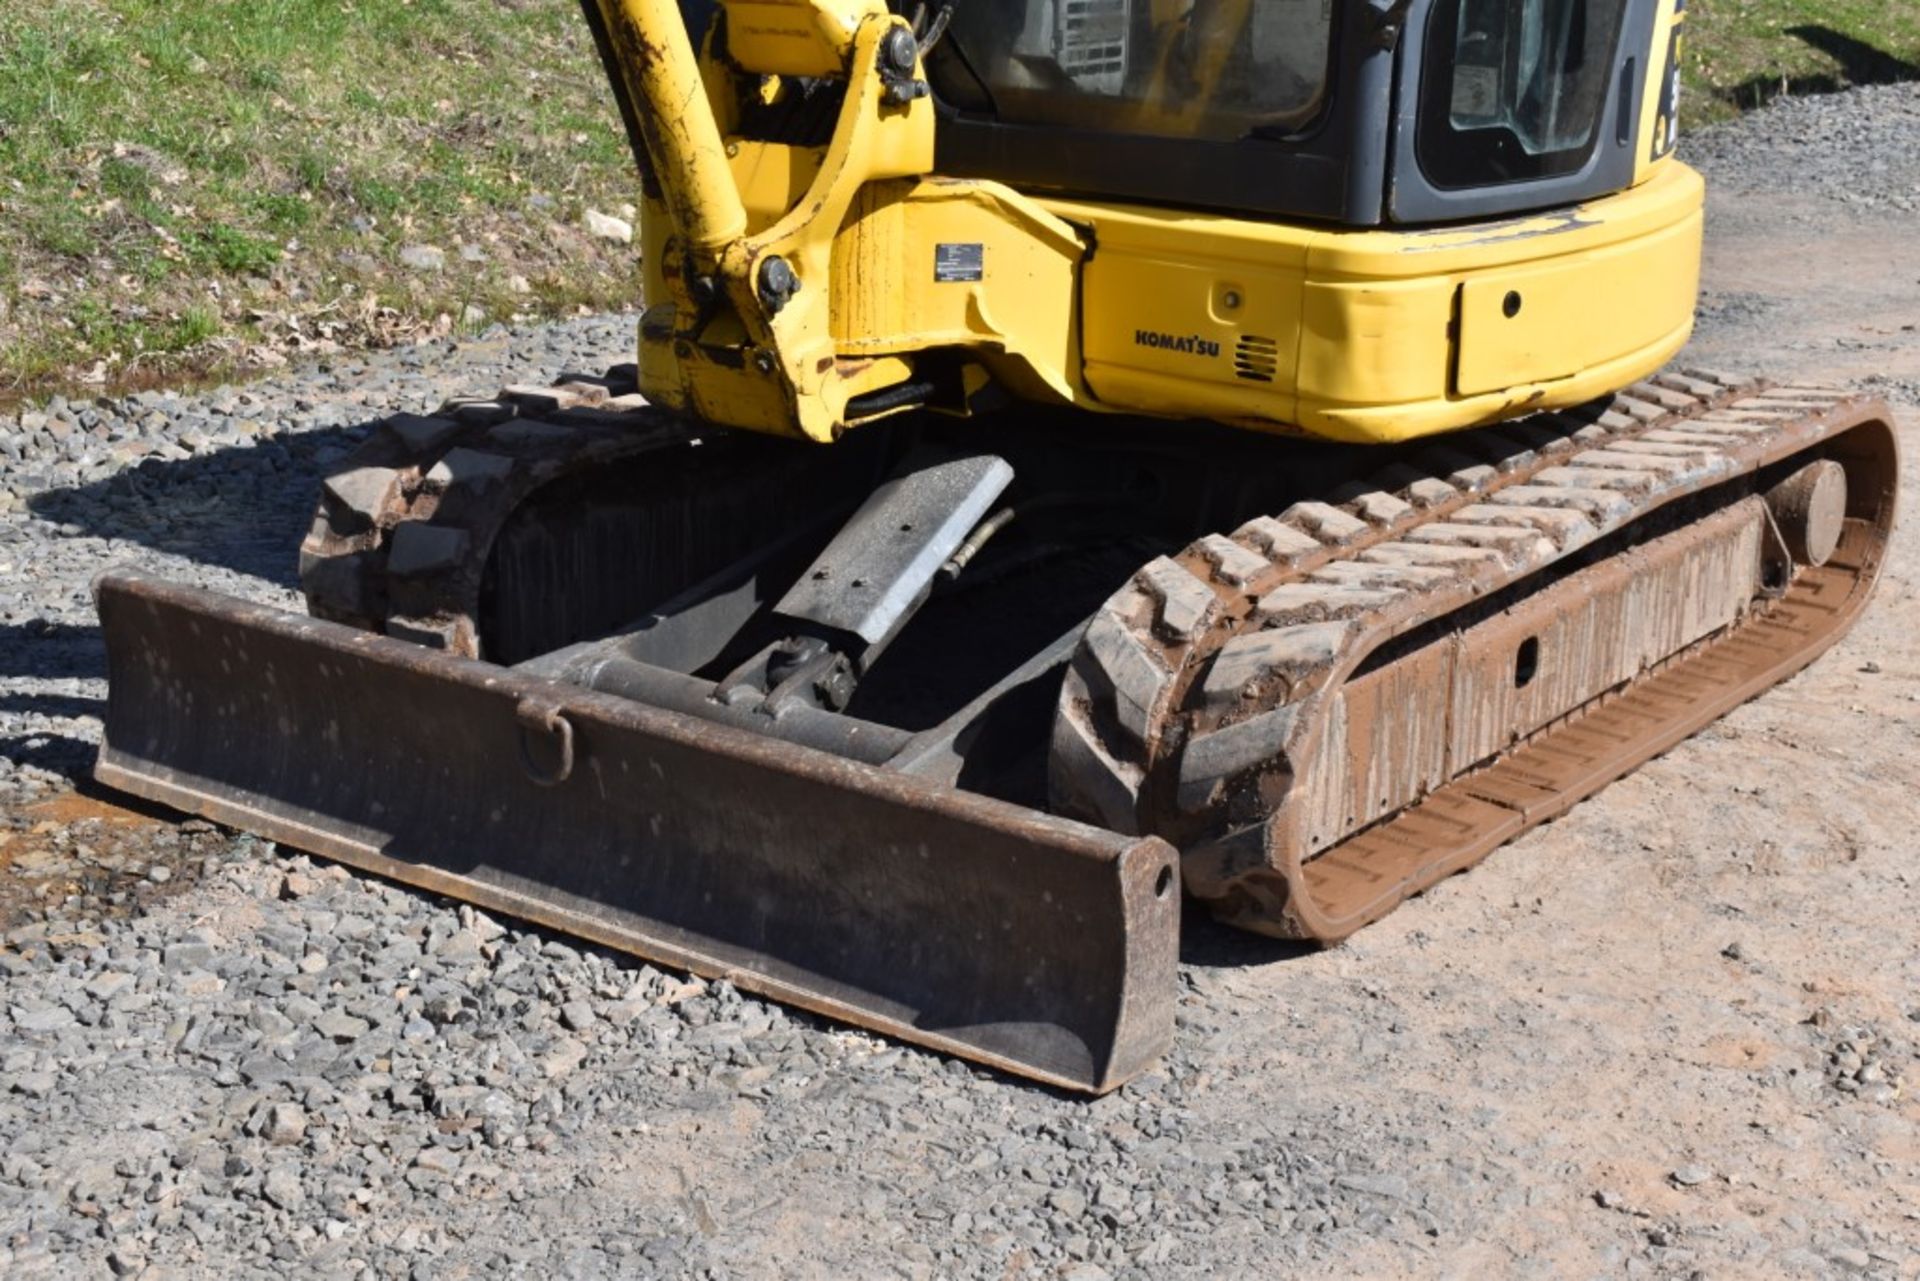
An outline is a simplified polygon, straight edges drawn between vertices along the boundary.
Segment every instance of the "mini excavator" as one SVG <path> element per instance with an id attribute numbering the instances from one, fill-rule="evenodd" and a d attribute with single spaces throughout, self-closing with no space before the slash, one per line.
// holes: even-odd
<path id="1" fill-rule="evenodd" d="M 1703 180 L 1673 157 L 1683 0 L 585 0 L 639 172 L 644 309 L 631 362 L 379 420 L 325 485 L 299 557 L 306 617 L 115 569 L 96 582 L 112 688 L 98 776 L 109 785 L 371 871 L 1040 1081 L 1100 1093 L 1149 1066 L 1171 1041 L 1183 898 L 1257 933 L 1331 945 L 1808 664 L 1860 614 L 1887 551 L 1898 467 L 1889 410 L 1835 390 L 1668 365 L 1690 335 L 1701 251 Z"/>

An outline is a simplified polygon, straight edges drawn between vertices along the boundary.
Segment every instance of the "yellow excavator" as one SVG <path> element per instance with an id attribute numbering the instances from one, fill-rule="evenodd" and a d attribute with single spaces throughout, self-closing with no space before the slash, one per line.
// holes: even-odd
<path id="1" fill-rule="evenodd" d="M 1887 408 L 1834 391 L 1665 365 L 1691 333 L 1704 186 L 1672 153 L 1684 0 L 585 0 L 639 169 L 645 302 L 635 362 L 381 420 L 325 486 L 300 562 L 307 617 L 114 570 L 96 583 L 112 689 L 98 776 L 108 784 L 357 866 L 1016 1073 L 1085 1091 L 1107 1091 L 1152 1063 L 1171 1039 L 1183 896 L 1252 931 L 1332 944 L 1807 664 L 1859 615 L 1885 555 L 1895 506 L 1896 445 Z"/>

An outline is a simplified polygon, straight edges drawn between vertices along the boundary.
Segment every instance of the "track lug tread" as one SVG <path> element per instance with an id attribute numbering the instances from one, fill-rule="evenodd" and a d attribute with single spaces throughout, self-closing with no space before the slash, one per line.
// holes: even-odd
<path id="1" fill-rule="evenodd" d="M 486 433 L 486 440 L 511 452 L 548 445 L 572 438 L 575 433 L 566 426 L 532 419 L 515 419 L 492 426 Z"/>
<path id="2" fill-rule="evenodd" d="M 1652 403 L 1670 413 L 1686 413 L 1700 404 L 1700 398 L 1681 390 L 1666 386 L 1655 380 L 1635 383 L 1626 390 L 1633 396 Z"/>
<path id="3" fill-rule="evenodd" d="M 1654 441 L 1630 441 L 1631 449 L 1623 451 L 1640 454 L 1660 454 L 1684 461 L 1690 469 L 1705 464 L 1729 464 L 1734 461 L 1730 456 L 1724 440 L 1715 440 L 1709 437 L 1686 440 L 1663 439 Z"/>
<path id="4" fill-rule="evenodd" d="M 1482 547 L 1497 550 L 1511 558 L 1536 558 L 1551 555 L 1554 550 L 1549 540 L 1532 528 L 1513 528 L 1501 526 L 1481 526 L 1444 521 L 1421 526 L 1408 532 L 1406 541 L 1437 543 L 1443 545 Z"/>
<path id="5" fill-rule="evenodd" d="M 1085 638 L 1085 651 L 1112 695 L 1116 722 L 1137 743 L 1148 743 L 1156 716 L 1171 681 L 1171 672 L 1122 616 L 1105 608 L 1090 623 Z"/>
<path id="6" fill-rule="evenodd" d="M 1657 386 L 1686 394 L 1698 401 L 1711 399 L 1722 392 L 1722 384 L 1691 375 L 1685 371 L 1664 371 L 1650 380 Z"/>
<path id="7" fill-rule="evenodd" d="M 463 430 L 462 424 L 448 417 L 404 414 L 392 415 L 381 424 L 381 430 L 391 435 L 406 454 L 416 456 L 435 452 Z"/>
<path id="8" fill-rule="evenodd" d="M 1234 541 L 1250 546 L 1276 563 L 1297 562 L 1322 551 L 1324 547 L 1317 539 L 1271 516 L 1260 516 L 1245 523 L 1232 534 Z"/>
<path id="9" fill-rule="evenodd" d="M 1344 584 L 1325 584 L 1295 581 L 1283 584 L 1261 597 L 1257 607 L 1259 616 L 1276 626 L 1344 620 L 1391 604 L 1405 595 L 1403 589 L 1384 587 L 1362 587 Z"/>
<path id="10" fill-rule="evenodd" d="M 513 471 L 516 461 L 509 456 L 463 447 L 455 447 L 442 456 L 426 474 L 425 479 L 428 485 L 442 491 L 457 486 L 473 489 L 483 489 L 504 481 Z"/>
<path id="11" fill-rule="evenodd" d="M 1360 518 L 1377 527 L 1389 527 L 1410 519 L 1415 516 L 1416 510 L 1413 505 L 1384 490 L 1375 489 L 1365 492 L 1347 503 Z"/>
<path id="12" fill-rule="evenodd" d="M 1556 507 L 1578 512 L 1600 529 L 1612 529 L 1630 519 L 1635 509 L 1633 503 L 1617 490 L 1546 484 L 1511 486 L 1490 496 L 1489 504 L 1525 507 Z"/>
<path id="13" fill-rule="evenodd" d="M 1725 371 L 1696 365 L 1687 365 L 1678 370 L 1684 376 L 1717 384 L 1725 391 L 1746 391 L 1759 387 L 1762 380 L 1755 375 Z"/>
<path id="14" fill-rule="evenodd" d="M 420 522 L 406 522 L 394 528 L 386 563 L 387 571 L 396 578 L 407 578 L 445 570 L 459 564 L 471 550 L 471 538 L 465 529 Z"/>
<path id="15" fill-rule="evenodd" d="M 451 400 L 438 413 L 450 417 L 463 426 L 478 427 L 490 427 L 513 419 L 517 413 L 516 406 L 497 399 Z"/>
<path id="16" fill-rule="evenodd" d="M 1063 710 L 1054 722 L 1049 765 L 1049 785 L 1058 805 L 1066 806 L 1116 831 L 1136 832 L 1139 795 L 1145 771 L 1134 763 L 1120 759 L 1105 747 L 1083 708 L 1088 695 L 1070 671 L 1063 694 Z"/>
<path id="17" fill-rule="evenodd" d="M 335 506 L 337 513 L 357 529 L 367 529 L 375 525 L 388 510 L 398 491 L 400 474 L 397 468 L 368 465 L 343 470 L 327 477 L 323 482 L 323 490 Z"/>
<path id="18" fill-rule="evenodd" d="M 1498 551 L 1492 548 L 1396 541 L 1377 545 L 1362 552 L 1359 559 L 1371 563 L 1434 567 L 1470 567 L 1504 563 L 1504 559 Z"/>
<path id="19" fill-rule="evenodd" d="M 1179 640 L 1187 640 L 1208 623 L 1217 611 L 1218 599 L 1206 582 L 1175 560 L 1162 556 L 1150 562 L 1137 573 L 1136 580 L 1157 603 L 1156 622 L 1159 629 Z"/>
<path id="20" fill-rule="evenodd" d="M 1668 455 L 1634 453 L 1621 449 L 1605 448 L 1585 451 L 1569 461 L 1568 465 L 1577 468 L 1596 468 L 1669 474 L 1684 471 L 1687 465 Z"/>
<path id="21" fill-rule="evenodd" d="M 1193 551 L 1208 563 L 1216 579 L 1235 587 L 1243 587 L 1272 568 L 1271 561 L 1220 534 L 1208 534 L 1193 544 Z"/>
<path id="22" fill-rule="evenodd" d="M 1607 489 L 1629 494 L 1643 494 L 1653 489 L 1663 478 L 1653 472 L 1610 468 L 1565 466 L 1544 469 L 1531 477 L 1536 484 L 1574 489 L 1583 488 Z"/>
<path id="23" fill-rule="evenodd" d="M 1563 507 L 1530 506 L 1514 504 L 1477 504 L 1450 514 L 1449 520 L 1461 523 L 1532 529 L 1551 538 L 1561 550 L 1592 539 L 1600 533 L 1595 524 L 1575 509 Z"/>
<path id="24" fill-rule="evenodd" d="M 1448 472 L 1445 478 L 1449 483 L 1469 494 L 1479 494 L 1487 490 L 1499 476 L 1497 469 L 1487 464 L 1473 463 Z"/>
<path id="25" fill-rule="evenodd" d="M 1460 491 L 1446 481 L 1437 477 L 1427 477 L 1416 481 L 1406 487 L 1405 492 L 1409 500 L 1418 508 L 1431 508 L 1460 498 Z"/>
<path id="26" fill-rule="evenodd" d="M 1280 520 L 1314 537 L 1325 544 L 1340 546 L 1354 541 L 1369 532 L 1366 522 L 1324 502 L 1301 502 L 1293 505 L 1280 515 Z"/>
<path id="27" fill-rule="evenodd" d="M 1643 424 L 1648 424 L 1661 421 L 1672 416 L 1673 412 L 1656 402 L 1623 393 L 1615 397 L 1614 405 L 1622 412 L 1638 420 Z"/>
<path id="28" fill-rule="evenodd" d="M 1402 565 L 1357 559 L 1349 561 L 1333 561 L 1310 572 L 1307 581 L 1334 584 L 1348 584 L 1364 587 L 1429 588 L 1452 580 L 1456 575 L 1445 568 L 1430 566 Z"/>
<path id="29" fill-rule="evenodd" d="M 1176 802 L 1184 813 L 1198 814 L 1220 801 L 1223 785 L 1262 766 L 1275 763 L 1282 754 L 1297 719 L 1297 707 L 1286 705 L 1234 722 L 1190 740 L 1182 751 L 1177 779 Z"/>

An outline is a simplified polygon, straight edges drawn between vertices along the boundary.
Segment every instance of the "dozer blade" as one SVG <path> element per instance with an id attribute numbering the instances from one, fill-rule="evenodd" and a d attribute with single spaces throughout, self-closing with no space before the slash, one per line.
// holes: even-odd
<path id="1" fill-rule="evenodd" d="M 105 784 L 375 873 L 590 939 L 871 1029 L 1056 1085 L 1101 1093 L 1155 1061 L 1171 1039 L 1179 902 L 1171 848 L 632 702 L 118 569 L 94 587 L 110 660 L 111 698 L 96 776 Z"/>

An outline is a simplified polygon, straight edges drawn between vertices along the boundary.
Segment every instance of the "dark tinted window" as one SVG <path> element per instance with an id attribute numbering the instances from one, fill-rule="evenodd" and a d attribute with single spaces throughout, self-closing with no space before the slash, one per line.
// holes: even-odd
<path id="1" fill-rule="evenodd" d="M 1416 141 L 1420 165 L 1435 186 L 1461 188 L 1556 176 L 1579 170 L 1594 150 L 1612 76 L 1625 0 L 1439 0 L 1432 10 L 1426 37 Z"/>
<path id="2" fill-rule="evenodd" d="M 1316 117 L 1326 96 L 1332 34 L 1332 0 L 966 0 L 957 0 L 947 41 L 965 66 L 965 76 L 933 74 L 941 96 L 964 110 L 989 111 L 1003 122 L 1061 126 L 1115 133 L 1230 140 L 1261 132 L 1284 133 L 1300 129 Z"/>

